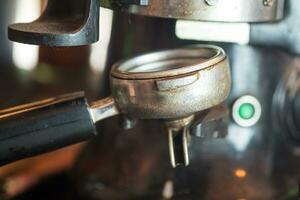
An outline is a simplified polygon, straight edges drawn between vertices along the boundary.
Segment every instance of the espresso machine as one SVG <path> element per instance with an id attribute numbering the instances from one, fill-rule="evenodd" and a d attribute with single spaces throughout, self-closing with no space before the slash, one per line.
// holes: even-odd
<path id="1" fill-rule="evenodd" d="M 89 139 L 89 143 L 82 152 L 72 170 L 67 173 L 67 181 L 55 180 L 41 185 L 17 199 L 45 198 L 52 199 L 217 199 L 258 200 L 263 199 L 296 199 L 298 195 L 300 167 L 299 156 L 299 113 L 298 90 L 300 34 L 298 20 L 300 8 L 296 0 L 147 0 L 49 0 L 45 12 L 34 22 L 9 25 L 8 38 L 14 41 L 28 44 L 50 46 L 73 46 L 90 45 L 99 39 L 99 26 L 99 6 L 114 10 L 114 18 L 108 57 L 101 84 L 100 100 L 89 103 L 82 92 L 72 93 L 6 109 L 0 111 L 0 164 L 3 165 Z M 62 183 L 69 186 L 62 192 Z"/>

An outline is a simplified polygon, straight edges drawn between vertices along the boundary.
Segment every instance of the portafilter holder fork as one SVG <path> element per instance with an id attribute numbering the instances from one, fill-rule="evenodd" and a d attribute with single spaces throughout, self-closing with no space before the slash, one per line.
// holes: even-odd
<path id="1" fill-rule="evenodd" d="M 227 97 L 230 91 L 231 82 L 229 62 L 227 56 L 220 47 L 203 45 L 200 46 L 155 52 L 146 54 L 115 64 L 112 68 L 110 79 L 112 96 L 93 103 L 89 106 L 85 103 L 91 122 L 91 126 L 103 119 L 119 114 L 123 114 L 131 118 L 146 119 L 159 119 L 164 120 L 168 130 L 170 157 L 173 168 L 179 164 L 189 165 L 188 151 L 189 131 L 189 126 L 193 120 L 194 113 L 211 108 L 223 102 Z M 1 152 L 1 133 L 8 129 L 1 129 L 2 124 L 5 126 L 1 121 L 8 122 L 9 114 L 4 117 L 3 111 L 0 111 L 0 150 Z M 23 105 L 23 113 L 27 113 L 29 108 L 25 109 Z M 63 130 L 70 132 L 70 138 L 72 138 L 72 130 Z M 41 110 L 41 106 L 32 110 Z M 90 128 L 91 132 L 95 129 L 94 126 Z M 8 109 L 10 113 L 15 109 Z M 69 145 L 71 139 L 67 138 Z M 55 102 L 51 104 L 53 109 Z M 63 127 L 65 124 L 58 124 Z M 71 101 L 69 97 L 67 101 Z"/>

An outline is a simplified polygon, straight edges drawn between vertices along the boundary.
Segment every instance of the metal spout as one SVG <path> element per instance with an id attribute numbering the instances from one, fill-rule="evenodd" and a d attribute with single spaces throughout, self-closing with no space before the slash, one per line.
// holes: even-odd
<path id="1" fill-rule="evenodd" d="M 190 116 L 185 118 L 168 121 L 166 123 L 168 130 L 168 140 L 169 146 L 170 160 L 171 164 L 174 168 L 180 165 L 188 166 L 189 164 L 189 155 L 188 148 L 190 140 L 190 125 L 194 118 L 194 116 Z"/>

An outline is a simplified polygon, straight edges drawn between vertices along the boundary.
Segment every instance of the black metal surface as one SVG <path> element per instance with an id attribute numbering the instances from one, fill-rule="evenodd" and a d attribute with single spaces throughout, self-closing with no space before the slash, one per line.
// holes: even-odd
<path id="1" fill-rule="evenodd" d="M 298 0 L 286 0 L 286 14 L 285 18 L 281 21 L 276 23 L 251 24 L 250 41 L 251 44 L 261 45 L 268 46 L 274 46 L 281 47 L 285 49 L 294 54 L 300 54 L 300 25 L 299 21 L 300 13 L 300 5 Z"/>
<path id="2" fill-rule="evenodd" d="M 228 134 L 229 112 L 228 108 L 227 108 L 223 105 L 219 105 L 209 110 L 202 112 L 198 113 L 195 117 L 196 120 L 193 123 L 191 127 L 191 135 L 194 136 L 202 138 L 224 138 Z"/>
<path id="3" fill-rule="evenodd" d="M 82 93 L 69 95 L 62 98 L 49 99 L 49 101 L 41 102 L 37 105 L 29 104 L 22 107 L 18 107 L 6 111 L 0 110 L 0 166 L 17 160 L 33 156 L 83 141 L 96 135 L 96 131 L 88 110 L 88 105 Z"/>
<path id="4" fill-rule="evenodd" d="M 10 40 L 23 43 L 29 44 L 53 46 L 74 46 L 87 45 L 98 41 L 99 37 L 99 0 L 50 0 L 45 11 L 36 21 L 29 23 L 22 23 L 10 25 L 8 29 L 8 36 Z"/>

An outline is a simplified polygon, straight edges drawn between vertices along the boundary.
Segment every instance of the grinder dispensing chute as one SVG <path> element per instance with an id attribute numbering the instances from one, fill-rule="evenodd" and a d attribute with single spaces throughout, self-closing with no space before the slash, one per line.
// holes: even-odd
<path id="1" fill-rule="evenodd" d="M 21 23 L 10 25 L 8 29 L 8 37 L 13 41 L 29 44 L 53 46 L 75 46 L 91 44 L 99 40 L 99 6 L 121 11 L 126 11 L 130 13 L 135 14 L 157 17 L 192 20 L 228 22 L 272 22 L 277 21 L 283 18 L 284 10 L 284 4 L 285 0 L 253 0 L 249 1 L 241 0 L 174 0 L 170 1 L 164 0 L 78 0 L 49 0 L 46 8 L 42 15 L 36 20 L 30 23 Z"/>

